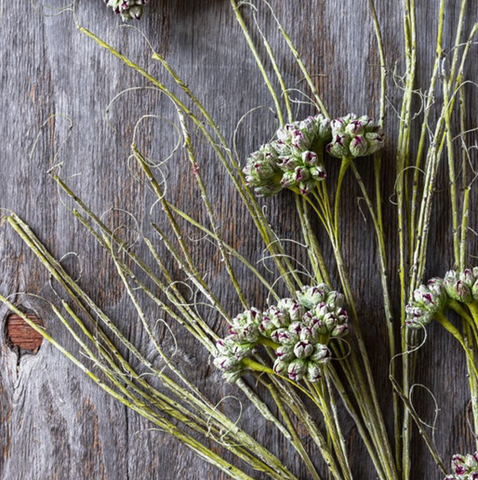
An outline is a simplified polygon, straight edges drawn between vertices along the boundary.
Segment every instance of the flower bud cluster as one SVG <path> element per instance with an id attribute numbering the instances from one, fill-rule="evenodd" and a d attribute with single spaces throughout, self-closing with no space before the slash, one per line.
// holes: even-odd
<path id="1" fill-rule="evenodd" d="M 123 21 L 127 22 L 132 19 L 140 19 L 143 13 L 143 7 L 147 2 L 149 0 L 105 0 L 106 6 L 112 8 L 113 12 L 120 15 Z"/>
<path id="2" fill-rule="evenodd" d="M 326 177 L 325 167 L 322 162 L 322 148 L 329 142 L 326 148 L 327 152 L 333 156 L 340 157 L 345 156 L 354 158 L 369 155 L 382 148 L 384 141 L 384 132 L 370 117 L 364 116 L 358 118 L 353 114 L 331 121 L 320 114 L 316 116 L 310 116 L 304 120 L 285 125 L 276 132 L 277 139 L 270 143 L 262 146 L 259 150 L 251 154 L 243 171 L 247 182 L 255 191 L 258 196 L 268 197 L 277 194 L 284 188 L 294 189 L 305 195 L 315 188 L 318 182 L 323 181 Z"/>
<path id="3" fill-rule="evenodd" d="M 478 480 L 478 452 L 476 452 L 472 455 L 469 454 L 465 456 L 457 454 L 453 456 L 451 464 L 453 474 L 447 476 L 444 480 Z"/>
<path id="4" fill-rule="evenodd" d="M 281 299 L 278 303 L 262 313 L 255 309 L 248 310 L 234 319 L 227 337 L 218 341 L 217 348 L 219 353 L 214 362 L 216 366 L 223 371 L 228 381 L 236 381 L 244 370 L 242 359 L 254 353 L 257 346 L 262 343 L 274 347 L 275 357 L 273 369 L 277 375 L 287 375 L 291 380 L 299 381 L 306 377 L 311 383 L 320 380 L 322 366 L 331 359 L 331 353 L 327 346 L 330 339 L 345 336 L 348 331 L 348 314 L 343 308 L 344 298 L 340 293 L 330 290 L 326 284 L 305 288 L 297 292 L 297 300 L 290 298 Z"/>
<path id="5" fill-rule="evenodd" d="M 243 170 L 248 184 L 253 187 L 257 195 L 266 197 L 275 195 L 284 188 L 297 188 L 304 194 L 309 193 L 311 189 L 315 187 L 316 183 L 325 179 L 325 169 L 317 153 L 321 149 L 321 145 L 330 140 L 330 122 L 320 114 L 314 117 L 310 116 L 305 120 L 287 124 L 276 132 L 277 140 L 263 146 L 257 151 L 250 155 L 246 166 Z"/>
<path id="6" fill-rule="evenodd" d="M 427 285 L 421 285 L 414 293 L 412 302 L 406 306 L 406 310 L 407 318 L 406 322 L 408 326 L 417 328 L 429 324 L 435 315 L 444 311 L 449 301 L 456 301 L 462 303 L 470 303 L 474 301 L 478 301 L 478 267 L 471 269 L 466 269 L 461 272 L 452 270 L 447 272 L 444 279 L 438 278 L 432 278 Z"/>
<path id="7" fill-rule="evenodd" d="M 373 118 L 366 116 L 357 117 L 353 113 L 346 116 L 332 121 L 331 126 L 332 139 L 326 148 L 327 152 L 332 156 L 340 158 L 345 157 L 351 157 L 353 158 L 367 156 L 376 152 L 383 147 L 385 139 L 385 135 L 381 127 L 374 122 Z"/>
<path id="8" fill-rule="evenodd" d="M 414 291 L 413 297 L 413 301 L 406 306 L 406 325 L 413 328 L 420 328 L 430 323 L 436 314 L 443 312 L 447 305 L 448 298 L 443 284 L 443 280 L 439 278 L 432 278 L 427 285 L 422 285 Z"/>
<path id="9" fill-rule="evenodd" d="M 281 184 L 283 188 L 296 188 L 305 196 L 320 182 L 326 178 L 325 169 L 317 153 L 327 141 L 331 139 L 330 122 L 320 114 L 314 117 L 310 116 L 305 120 L 286 125 L 278 130 L 276 145 L 280 161 L 279 165 L 283 173 Z"/>

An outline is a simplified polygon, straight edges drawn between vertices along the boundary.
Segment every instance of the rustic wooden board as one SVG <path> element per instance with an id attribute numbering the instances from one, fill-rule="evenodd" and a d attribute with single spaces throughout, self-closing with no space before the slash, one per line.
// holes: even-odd
<path id="1" fill-rule="evenodd" d="M 175 119 L 170 103 L 153 91 L 129 92 L 110 110 L 111 129 L 103 116 L 109 101 L 123 89 L 148 83 L 77 31 L 71 14 L 43 15 L 27 2 L 5 2 L 0 32 L 3 47 L 0 53 L 0 129 L 2 133 L 0 206 L 16 211 L 28 223 L 57 257 L 78 251 L 82 268 L 81 285 L 102 305 L 137 345 L 147 344 L 133 310 L 108 258 L 71 216 L 47 173 L 53 162 L 66 162 L 62 173 L 98 214 L 114 206 L 132 211 L 146 227 L 153 195 L 130 175 L 127 160 L 133 127 L 140 115 L 151 114 Z M 0 308 L 0 478 L 6 480 L 75 479 L 223 479 L 223 475 L 103 393 L 51 346 L 44 343 L 36 355 L 21 354 L 9 347 L 3 326 L 8 312 Z M 240 117 L 255 106 L 272 104 L 226 0 L 156 0 L 148 7 L 146 17 L 137 24 L 210 110 L 230 139 Z M 349 112 L 377 114 L 379 62 L 366 0 L 317 0 L 306 2 L 273 0 L 274 9 L 291 34 L 310 71 L 321 75 L 316 81 L 333 116 Z M 361 213 L 358 188 L 348 177 L 343 198 L 343 242 L 345 255 L 370 351 L 383 408 L 390 417 L 390 391 L 378 269 L 373 232 Z M 418 379 L 433 390 L 440 409 L 435 436 L 438 449 L 446 460 L 456 451 L 470 451 L 473 447 L 466 414 L 468 399 L 463 358 L 455 343 L 439 329 L 432 326 L 429 339 L 420 355 Z M 10 228 L 3 224 L 0 230 L 0 293 L 29 292 L 55 300 L 46 272 Z M 220 167 L 210 162 L 207 149 L 200 147 L 199 152 L 225 235 L 254 260 L 260 259 L 259 241 L 251 232 L 251 223 Z M 137 31 L 118 28 L 119 22 L 99 0 L 81 1 L 77 9 L 78 21 L 148 68 L 163 81 L 170 83 Z M 441 177 L 430 250 L 428 275 L 442 275 L 451 265 L 450 221 L 446 183 Z M 392 202 L 396 120 L 392 107 L 399 106 L 400 94 L 390 74 L 388 144 L 383 178 L 389 253 L 396 253 L 397 229 Z M 383 29 L 389 69 L 403 71 L 401 3 L 378 1 L 377 6 Z M 418 85 L 426 87 L 434 51 L 438 0 L 417 3 L 420 44 Z M 225 394 L 239 395 L 233 387 L 223 386 L 217 391 L 218 374 L 205 362 L 197 368 L 197 361 L 206 357 L 176 329 L 182 360 L 203 390 L 217 400 Z M 283 458 L 302 480 L 308 478 L 289 449 L 252 408 L 245 408 L 240 424 Z M 199 211 L 198 193 L 188 183 L 187 160 L 179 154 L 169 164 L 169 195 L 183 207 Z M 242 157 L 266 140 L 275 127 L 273 116 L 257 110 L 239 131 L 239 150 Z M 174 143 L 171 127 L 164 120 L 146 121 L 139 140 L 153 158 L 161 158 Z M 265 9 L 258 14 L 290 87 L 302 78 Z M 267 203 L 273 224 L 284 238 L 297 238 L 298 224 L 293 215 L 292 197 L 284 195 Z M 350 420 L 343 418 L 356 479 L 373 479 L 371 466 Z M 237 305 L 222 269 L 208 246 L 203 245 L 204 271 L 209 270 L 220 299 L 233 308 Z M 22 296 L 18 303 L 40 315 L 48 329 L 68 348 L 76 349 L 66 331 L 51 317 L 42 301 Z M 421 441 L 416 441 L 412 479 L 441 478 Z M 239 275 L 252 301 L 260 307 L 264 300 L 256 285 L 249 284 L 244 271 Z M 469 86 L 468 127 L 476 126 L 476 90 Z M 416 405 L 426 421 L 432 422 L 434 405 L 425 395 Z M 445 22 L 456 22 L 459 6 L 449 1 Z M 239 414 L 238 402 L 231 400 L 223 406 L 231 416 Z M 471 227 L 477 228 L 476 191 L 472 199 Z M 476 20 L 476 1 L 469 5 L 467 28 Z M 359 168 L 368 182 L 372 180 L 370 165 L 365 160 Z M 390 267 L 395 297 L 397 263 L 393 254 Z M 81 268 L 71 255 L 66 263 L 75 276 Z M 477 61 L 471 63 L 466 76 L 477 81 Z M 52 114 L 58 115 L 48 121 L 30 155 L 40 128 Z M 452 44 L 451 28 L 445 28 L 446 46 Z M 476 253 L 477 241 L 472 235 L 470 253 Z M 337 174 L 337 165 L 328 165 L 331 178 Z M 69 138 L 66 115 L 74 124 Z M 327 259 L 331 252 L 321 232 Z M 311 111 L 302 105 L 301 116 Z M 218 318 L 210 321 L 218 328 Z"/>

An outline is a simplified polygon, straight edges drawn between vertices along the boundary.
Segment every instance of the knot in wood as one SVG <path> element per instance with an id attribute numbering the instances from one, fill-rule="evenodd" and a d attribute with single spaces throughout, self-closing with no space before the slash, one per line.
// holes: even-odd
<path id="1" fill-rule="evenodd" d="M 41 346 L 44 338 L 37 332 L 17 314 L 12 313 L 7 317 L 6 324 L 6 338 L 8 346 L 12 349 L 18 349 L 21 351 L 36 354 Z M 25 316 L 37 325 L 43 326 L 42 320 L 32 313 L 26 313 Z"/>

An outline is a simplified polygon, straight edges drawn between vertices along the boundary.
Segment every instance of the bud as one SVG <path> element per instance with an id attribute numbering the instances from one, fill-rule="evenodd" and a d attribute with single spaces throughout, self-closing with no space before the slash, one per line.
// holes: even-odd
<path id="1" fill-rule="evenodd" d="M 327 346 L 322 344 L 316 344 L 314 348 L 314 353 L 310 356 L 310 360 L 316 363 L 327 363 L 331 358 L 331 353 Z"/>
<path id="2" fill-rule="evenodd" d="M 324 143 L 330 139 L 330 129 L 329 122 L 321 115 L 285 125 L 277 131 L 277 142 L 275 143 L 279 157 L 279 166 L 283 173 L 280 185 L 284 188 L 298 189 L 302 195 L 307 195 L 316 187 L 318 183 L 326 178 L 325 168 L 320 159 L 318 154 Z"/>
<path id="3" fill-rule="evenodd" d="M 307 370 L 307 364 L 304 360 L 300 359 L 296 359 L 289 363 L 288 369 L 287 370 L 288 376 L 291 380 L 296 381 L 300 381 L 303 377 Z"/>
<path id="4" fill-rule="evenodd" d="M 332 141 L 326 147 L 327 152 L 332 156 L 340 158 L 343 157 L 349 157 L 356 158 L 371 155 L 383 147 L 385 138 L 384 132 L 379 125 L 375 124 L 372 118 L 365 116 L 358 118 L 352 113 L 346 116 L 332 121 L 331 126 Z"/>
<path id="5" fill-rule="evenodd" d="M 294 355 L 298 358 L 302 359 L 310 356 L 314 351 L 314 346 L 311 341 L 306 340 L 304 341 L 301 340 L 295 344 L 293 351 Z"/>
<path id="6" fill-rule="evenodd" d="M 347 335 L 349 330 L 349 328 L 348 324 L 341 324 L 343 325 L 338 325 L 332 330 L 331 335 L 332 337 L 337 338 L 341 338 Z"/>
<path id="7" fill-rule="evenodd" d="M 314 309 L 315 317 L 314 323 L 320 335 L 329 335 L 334 337 L 345 336 L 348 332 L 348 316 L 346 311 L 341 306 L 343 303 L 343 296 L 337 292 L 330 292 L 327 296 L 327 303 L 325 302 L 319 303 Z"/>
<path id="8" fill-rule="evenodd" d="M 428 311 L 413 304 L 409 304 L 405 306 L 406 318 L 406 326 L 413 328 L 420 328 L 430 323 L 433 317 Z"/>
<path id="9" fill-rule="evenodd" d="M 303 326 L 300 332 L 300 333 L 299 337 L 301 341 L 309 341 L 316 342 L 318 335 L 318 334 L 317 330 L 312 327 L 304 326 Z"/>
<path id="10" fill-rule="evenodd" d="M 344 295 L 341 294 L 335 291 L 332 291 L 328 293 L 328 294 L 325 302 L 329 308 L 334 309 L 338 309 L 343 307 L 344 303 Z"/>
<path id="11" fill-rule="evenodd" d="M 287 345 L 279 347 L 275 350 L 276 358 L 282 362 L 288 362 L 294 359 L 295 352 L 294 350 L 294 346 L 292 345 Z"/>
<path id="12" fill-rule="evenodd" d="M 258 328 L 261 335 L 265 337 L 270 338 L 273 331 L 274 332 L 277 328 L 272 321 L 270 317 L 266 314 L 262 315 L 262 320 Z"/>
<path id="13" fill-rule="evenodd" d="M 310 116 L 304 120 L 295 122 L 286 125 L 278 130 L 276 134 L 280 144 L 286 148 L 292 147 L 301 150 L 309 150 L 314 146 L 321 142 L 323 143 L 329 141 L 331 133 L 329 120 L 320 114 L 314 117 Z"/>
<path id="14" fill-rule="evenodd" d="M 278 375 L 281 375 L 286 374 L 288 367 L 289 364 L 286 362 L 281 361 L 278 357 L 274 363 L 273 368 L 274 372 Z"/>
<path id="15" fill-rule="evenodd" d="M 225 356 L 220 356 L 215 358 L 213 362 L 216 367 L 217 368 L 222 371 L 226 371 L 232 368 L 237 362 L 235 362 L 233 357 Z"/>
<path id="16" fill-rule="evenodd" d="M 321 373 L 321 368 L 319 364 L 312 362 L 308 362 L 307 367 L 307 380 L 313 383 L 315 383 L 320 380 L 322 376 Z"/>
<path id="17" fill-rule="evenodd" d="M 282 328 L 274 330 L 271 334 L 271 340 L 277 343 L 281 344 L 281 340 L 283 336 L 287 336 L 289 335 L 287 329 L 283 328 Z"/>

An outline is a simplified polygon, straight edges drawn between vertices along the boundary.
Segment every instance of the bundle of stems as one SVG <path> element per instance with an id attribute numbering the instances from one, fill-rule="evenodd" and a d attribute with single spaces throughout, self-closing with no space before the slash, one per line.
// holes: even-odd
<path id="1" fill-rule="evenodd" d="M 217 344 L 224 331 L 215 331 L 208 321 L 211 309 L 229 325 L 235 316 L 220 300 L 192 253 L 186 234 L 190 228 L 200 232 L 214 243 L 238 301 L 246 311 L 251 308 L 237 275 L 238 265 L 263 286 L 268 298 L 278 301 L 286 294 L 295 300 L 303 286 L 321 284 L 343 292 L 351 322 L 350 342 L 329 341 L 333 361 L 323 365 L 319 382 L 297 381 L 275 372 L 271 365 L 278 344 L 263 339 L 261 349 L 244 361 L 245 371 L 235 383 L 261 415 L 277 429 L 301 459 L 311 479 L 350 479 L 354 477 L 338 410 L 344 407 L 354 422 L 380 480 L 411 479 L 411 449 L 413 421 L 443 474 L 448 471 L 413 407 L 410 397 L 414 376 L 417 338 L 416 331 L 406 328 L 406 307 L 424 278 L 438 168 L 444 152 L 447 156 L 453 227 L 454 265 L 462 270 L 466 267 L 468 219 L 471 186 L 466 142 L 464 70 L 478 24 L 465 33 L 466 0 L 462 0 L 449 69 L 444 60 L 443 35 L 445 0 L 440 0 L 436 54 L 429 85 L 421 95 L 424 104 L 420 114 L 413 114 L 413 97 L 423 90 L 416 87 L 417 55 L 417 34 L 415 0 L 403 0 L 406 65 L 399 122 L 395 185 L 399 239 L 400 322 L 394 320 L 382 204 L 391 192 L 382 193 L 382 150 L 373 155 L 374 180 L 372 190 L 366 186 L 351 154 L 343 156 L 336 185 L 325 179 L 308 193 L 292 188 L 311 273 L 304 275 L 276 232 L 242 171 L 244 165 L 211 115 L 169 63 L 157 51 L 152 53 L 182 92 L 179 96 L 149 72 L 81 25 L 78 30 L 143 77 L 167 97 L 177 111 L 177 123 L 207 219 L 207 225 L 169 200 L 160 173 L 134 142 L 130 152 L 160 206 L 167 229 L 152 221 L 149 226 L 155 236 L 139 233 L 154 263 L 140 256 L 81 199 L 56 168 L 50 173 L 60 190 L 73 201 L 72 214 L 108 254 L 162 366 L 149 360 L 61 266 L 24 222 L 13 212 L 6 219 L 68 296 L 58 305 L 50 304 L 51 311 L 67 329 L 83 354 L 81 358 L 72 354 L 20 310 L 11 297 L 0 296 L 0 300 L 61 351 L 106 392 L 188 446 L 202 458 L 218 467 L 233 479 L 249 479 L 255 470 L 275 479 L 297 479 L 276 454 L 268 450 L 219 409 L 217 404 L 195 385 L 166 352 L 146 311 L 148 303 L 156 306 L 170 322 L 176 322 L 196 342 L 205 358 L 218 356 Z M 341 242 L 341 197 L 343 181 L 349 171 L 353 174 L 369 212 L 376 238 L 390 361 L 390 387 L 393 397 L 393 437 L 388 430 L 379 399 Z M 231 181 L 244 208 L 248 213 L 278 276 L 275 281 L 222 237 L 215 207 L 205 183 L 195 141 L 206 142 Z M 279 125 L 293 124 L 292 101 L 278 62 L 252 11 L 262 45 L 256 45 L 240 5 L 230 0 L 232 10 L 270 93 Z M 473 352 L 467 358 L 475 427 L 478 432 L 478 379 L 475 359 L 477 342 L 478 306 L 454 308 L 463 319 L 464 340 L 443 318 L 442 323 Z M 261 2 L 269 11 L 305 80 L 317 114 L 331 120 L 314 82 L 294 44 L 266 1 Z M 387 61 L 374 1 L 369 0 L 369 10 L 374 27 L 381 68 L 378 126 L 386 127 Z M 459 134 L 461 139 L 462 197 L 458 199 L 453 116 L 459 110 Z M 327 265 L 315 228 L 315 217 L 328 238 L 334 259 Z M 298 431 L 297 424 L 305 431 L 326 464 L 322 472 Z M 192 303 L 179 285 L 186 283 L 196 292 Z M 419 142 L 415 152 L 411 139 L 418 121 Z M 330 272 L 337 270 L 341 287 L 332 285 Z M 324 145 L 316 149 L 320 164 L 324 163 Z M 210 442 L 229 452 L 230 463 Z M 207 303 L 209 311 L 203 314 L 196 306 Z M 245 382 L 250 375 L 258 389 Z M 273 65 L 271 74 L 265 64 Z"/>

